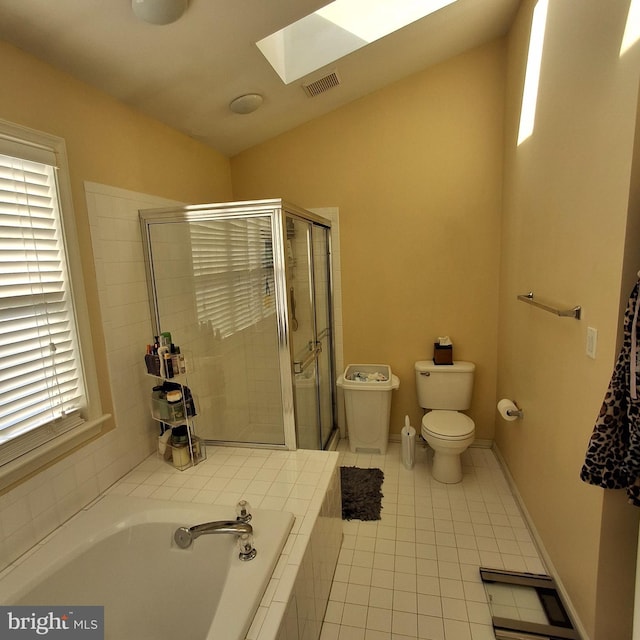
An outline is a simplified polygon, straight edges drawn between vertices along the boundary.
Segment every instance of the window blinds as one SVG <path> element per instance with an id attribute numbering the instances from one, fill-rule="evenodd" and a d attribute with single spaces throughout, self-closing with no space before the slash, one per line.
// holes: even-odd
<path id="1" fill-rule="evenodd" d="M 49 163 L 43 162 L 48 156 L 43 150 L 36 150 L 38 161 L 32 160 L 34 153 L 27 147 L 21 158 L 0 154 L 0 464 L 4 464 L 83 422 L 78 412 L 84 396 L 79 353 L 76 339 L 75 320 L 66 265 L 63 233 L 59 212 L 56 179 L 52 152 Z M 0 148 L 5 154 L 7 147 L 5 143 Z"/>

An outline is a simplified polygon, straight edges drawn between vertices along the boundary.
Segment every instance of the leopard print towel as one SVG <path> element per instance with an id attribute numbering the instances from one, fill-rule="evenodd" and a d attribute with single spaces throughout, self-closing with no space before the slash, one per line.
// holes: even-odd
<path id="1" fill-rule="evenodd" d="M 640 281 L 635 286 L 629 300 L 624 319 L 624 340 L 601 408 L 587 450 L 584 464 L 580 474 L 582 481 L 609 489 L 626 489 L 629 502 L 636 506 L 640 506 L 640 402 L 637 397 L 636 386 L 640 388 L 637 363 L 638 351 L 638 311 L 640 307 L 639 291 Z"/>

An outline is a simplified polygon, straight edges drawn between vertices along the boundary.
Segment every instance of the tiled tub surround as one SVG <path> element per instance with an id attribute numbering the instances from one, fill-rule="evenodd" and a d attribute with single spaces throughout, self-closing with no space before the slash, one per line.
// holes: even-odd
<path id="1" fill-rule="evenodd" d="M 264 449 L 209 447 L 207 460 L 181 473 L 153 454 L 110 488 L 107 492 L 154 499 L 217 505 L 228 507 L 230 519 L 235 516 L 235 506 L 240 499 L 246 499 L 255 508 L 286 511 L 295 515 L 295 522 L 262 600 L 247 636 L 251 640 L 279 640 L 314 639 L 319 637 L 342 539 L 342 531 L 338 453 L 301 450 L 289 452 Z M 27 553 L 4 571 L 10 572 L 31 554 Z"/>
<path id="2" fill-rule="evenodd" d="M 315 639 L 319 636 L 342 539 L 341 502 L 337 452 L 299 450 L 290 452 L 247 448 L 207 447 L 207 460 L 193 468 L 180 473 L 153 455 L 116 484 L 110 491 L 165 500 L 187 501 L 228 506 L 231 518 L 238 500 L 245 499 L 255 508 L 288 511 L 296 518 L 290 535 L 247 635 L 250 640 L 277 640 Z"/>

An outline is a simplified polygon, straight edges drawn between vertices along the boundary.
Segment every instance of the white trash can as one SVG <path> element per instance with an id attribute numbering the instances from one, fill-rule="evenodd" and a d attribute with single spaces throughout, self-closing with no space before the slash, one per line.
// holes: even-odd
<path id="1" fill-rule="evenodd" d="M 400 382 L 397 376 L 393 375 L 389 365 L 359 364 L 347 366 L 337 381 L 337 386 L 343 389 L 350 450 L 354 453 L 386 453 L 388 442 L 392 391 L 398 388 Z"/>

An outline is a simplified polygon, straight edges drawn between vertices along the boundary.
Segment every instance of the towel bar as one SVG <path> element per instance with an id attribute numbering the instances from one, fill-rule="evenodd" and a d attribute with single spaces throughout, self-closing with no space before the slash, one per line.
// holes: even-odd
<path id="1" fill-rule="evenodd" d="M 581 316 L 581 306 L 576 306 L 570 309 L 558 309 L 541 303 L 534 299 L 534 295 L 532 291 L 527 294 L 518 295 L 517 299 L 537 307 L 561 317 L 571 317 L 579 320 Z"/>

